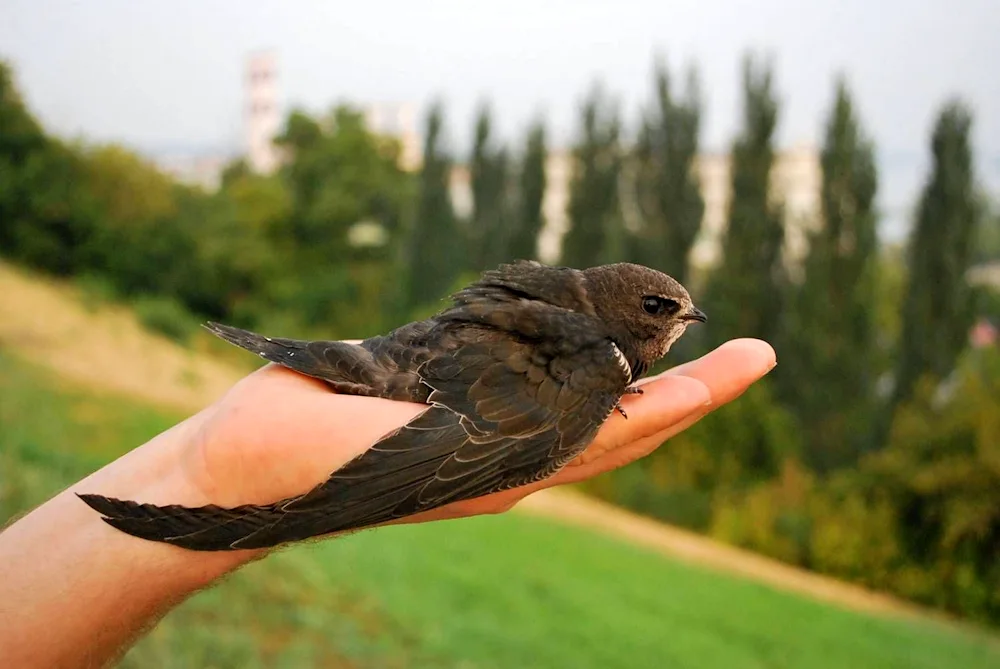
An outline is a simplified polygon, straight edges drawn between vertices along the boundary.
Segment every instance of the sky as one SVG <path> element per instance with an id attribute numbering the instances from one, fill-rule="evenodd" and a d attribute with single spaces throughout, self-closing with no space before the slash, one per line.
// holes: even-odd
<path id="1" fill-rule="evenodd" d="M 937 111 L 950 97 L 961 96 L 975 113 L 973 140 L 981 182 L 1000 200 L 1000 3 L 996 0 L 810 0 L 619 1 L 389 2 L 181 0 L 153 4 L 129 1 L 5 0 L 0 5 L 0 56 L 10 60 L 29 105 L 50 129 L 63 135 L 122 142 L 149 153 L 171 150 L 235 150 L 241 145 L 242 70 L 247 54 L 263 47 L 277 53 L 282 104 L 320 111 L 339 101 L 426 103 L 435 97 L 445 101 L 453 146 L 459 151 L 468 147 L 474 110 L 483 98 L 491 99 L 502 134 L 516 139 L 530 120 L 542 114 L 555 140 L 564 144 L 572 140 L 580 101 L 596 79 L 620 100 L 623 117 L 632 126 L 650 93 L 653 57 L 661 53 L 677 74 L 690 64 L 697 66 L 705 94 L 702 143 L 707 150 L 725 150 L 738 130 L 740 111 L 740 60 L 748 50 L 772 57 L 780 102 L 778 144 L 819 143 L 838 72 L 847 76 L 864 123 L 877 146 L 883 182 L 880 203 L 889 218 L 903 219 L 926 173 L 929 134 Z"/>

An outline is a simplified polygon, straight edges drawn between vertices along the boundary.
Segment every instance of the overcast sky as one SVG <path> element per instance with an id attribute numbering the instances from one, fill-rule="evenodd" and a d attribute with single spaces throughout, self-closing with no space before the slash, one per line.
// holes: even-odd
<path id="1" fill-rule="evenodd" d="M 52 130 L 96 139 L 122 141 L 149 152 L 172 148 L 238 148 L 240 139 L 242 67 L 246 53 L 266 46 L 278 53 L 283 103 L 321 110 L 337 100 L 425 102 L 437 94 L 446 100 L 452 137 L 465 147 L 476 102 L 484 96 L 492 98 L 502 131 L 517 133 L 536 112 L 544 113 L 555 136 L 565 141 L 576 127 L 576 105 L 596 76 L 621 98 L 626 119 L 632 120 L 649 91 L 652 56 L 662 50 L 675 70 L 692 61 L 700 70 L 707 99 L 703 143 L 712 150 L 727 146 L 739 120 L 739 58 L 747 48 L 773 54 L 781 103 L 779 143 L 818 142 L 837 71 L 848 75 L 866 125 L 876 140 L 885 174 L 884 206 L 895 207 L 919 184 L 926 161 L 928 134 L 936 111 L 949 96 L 960 95 L 975 113 L 974 139 L 981 177 L 996 196 L 1000 187 L 1000 0 L 721 0 L 433 2 L 227 1 L 172 0 L 168 2 L 33 0 L 4 0 L 0 5 L 0 56 L 11 59 L 28 102 Z"/>

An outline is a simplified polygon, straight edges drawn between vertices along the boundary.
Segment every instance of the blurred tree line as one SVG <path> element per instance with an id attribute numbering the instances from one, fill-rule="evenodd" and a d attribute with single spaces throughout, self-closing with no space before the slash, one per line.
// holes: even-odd
<path id="1" fill-rule="evenodd" d="M 976 318 L 1000 318 L 1000 297 L 966 279 L 973 264 L 1000 260 L 1000 218 L 976 189 L 970 140 L 971 114 L 959 100 L 945 104 L 929 142 L 934 163 L 915 211 L 912 235 L 904 249 L 879 245 L 875 147 L 866 133 L 846 81 L 836 81 L 822 148 L 820 214 L 800 262 L 789 255 L 784 210 L 774 190 L 775 141 L 781 106 L 770 63 L 749 57 L 744 61 L 742 126 L 730 153 L 731 194 L 718 264 L 708 269 L 689 263 L 705 211 L 697 171 L 702 100 L 697 74 L 692 68 L 679 88 L 662 58 L 654 69 L 651 104 L 641 113 L 635 138 L 627 136 L 616 99 L 596 84 L 582 102 L 573 160 L 561 263 L 577 267 L 627 260 L 665 270 L 690 286 L 711 320 L 682 339 L 672 360 L 689 358 L 734 337 L 756 336 L 774 343 L 781 365 L 737 402 L 717 411 L 640 463 L 590 483 L 590 492 L 651 515 L 781 559 L 993 623 L 1000 622 L 1000 358 L 996 345 L 971 347 L 968 334 Z M 549 168 L 545 126 L 536 120 L 512 149 L 498 136 L 489 104 L 479 109 L 465 161 L 473 204 L 467 217 L 455 212 L 451 190 L 456 157 L 449 146 L 444 106 L 433 105 L 426 120 L 422 168 L 412 174 L 400 169 L 398 142 L 370 132 L 358 111 L 343 105 L 320 117 L 292 111 L 277 142 L 286 158 L 280 171 L 256 175 L 240 161 L 227 167 L 217 192 L 179 184 L 124 147 L 71 144 L 48 135 L 23 104 L 8 66 L 0 65 L 0 254 L 41 271 L 98 284 L 133 304 L 148 323 L 179 337 L 193 314 L 286 335 L 361 338 L 438 310 L 446 293 L 505 259 L 538 257 Z"/>

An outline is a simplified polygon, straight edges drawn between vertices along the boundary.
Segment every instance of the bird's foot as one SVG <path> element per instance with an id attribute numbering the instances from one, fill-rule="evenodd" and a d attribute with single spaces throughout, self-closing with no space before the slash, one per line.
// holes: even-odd
<path id="1" fill-rule="evenodd" d="M 625 389 L 624 395 L 643 395 L 643 390 L 636 386 L 630 386 Z M 619 401 L 616 403 L 615 408 L 623 417 L 627 419 L 628 417 L 626 412 Z"/>

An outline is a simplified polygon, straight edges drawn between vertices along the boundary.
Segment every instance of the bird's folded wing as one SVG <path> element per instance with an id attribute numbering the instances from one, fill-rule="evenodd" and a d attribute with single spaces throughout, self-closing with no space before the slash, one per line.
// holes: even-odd
<path id="1" fill-rule="evenodd" d="M 418 372 L 432 391 L 428 400 L 433 406 L 404 427 L 387 436 L 312 491 L 281 506 L 288 515 L 287 522 L 297 523 L 323 510 L 323 532 L 373 524 L 525 484 L 549 476 L 586 447 L 623 392 L 625 383 L 608 342 L 596 342 L 568 356 L 550 357 L 526 343 L 507 338 L 469 344 L 449 355 L 427 361 Z"/>

